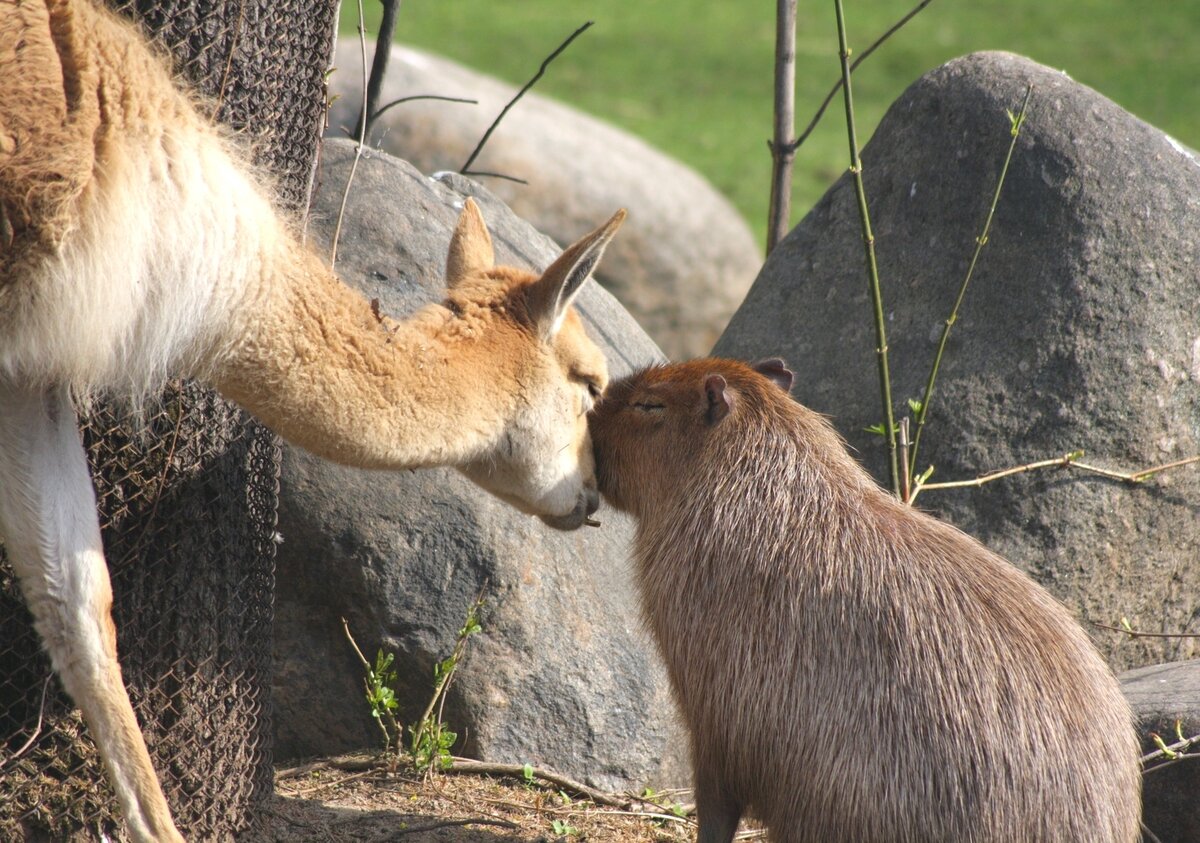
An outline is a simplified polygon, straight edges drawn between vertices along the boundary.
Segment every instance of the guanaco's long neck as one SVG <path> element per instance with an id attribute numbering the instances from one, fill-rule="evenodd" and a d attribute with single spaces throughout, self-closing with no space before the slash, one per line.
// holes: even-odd
<path id="1" fill-rule="evenodd" d="M 504 325 L 468 325 L 441 305 L 430 305 L 402 322 L 378 317 L 364 297 L 339 281 L 317 256 L 295 244 L 287 244 L 264 263 L 264 281 L 249 295 L 240 329 L 244 338 L 218 367 L 213 381 L 220 392 L 243 406 L 287 440 L 325 458 L 357 467 L 396 469 L 458 464 L 480 455 L 500 433 L 505 413 L 505 391 L 494 384 L 478 383 L 480 354 L 491 356 Z M 465 396 L 487 396 L 488 402 Z"/>

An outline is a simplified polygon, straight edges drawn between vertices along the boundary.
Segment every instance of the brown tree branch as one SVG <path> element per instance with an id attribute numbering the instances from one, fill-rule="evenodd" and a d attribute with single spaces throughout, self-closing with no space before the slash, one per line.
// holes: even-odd
<path id="1" fill-rule="evenodd" d="M 576 38 L 593 25 L 594 21 L 588 21 L 577 29 L 544 60 L 535 74 L 504 107 L 485 133 L 467 160 L 460 169 L 460 174 L 471 175 L 470 168 L 490 138 L 492 134 L 507 113 L 536 82 L 543 76 L 549 64 L 569 46 Z"/>
<path id="2" fill-rule="evenodd" d="M 774 95 L 774 138 L 768 144 L 773 160 L 766 249 L 768 256 L 787 233 L 790 220 L 792 169 L 796 147 L 790 142 L 794 132 L 796 12 L 797 0 L 777 0 Z"/>
<path id="3" fill-rule="evenodd" d="M 381 112 L 376 110 L 386 72 L 400 4 L 400 0 L 380 0 L 383 7 L 383 12 L 379 29 L 376 38 L 373 60 L 362 111 L 356 121 L 361 133 L 358 138 L 361 143 L 365 143 L 375 120 Z"/>
<path id="4" fill-rule="evenodd" d="M 851 65 L 849 70 L 852 72 L 883 43 L 934 0 L 923 0 L 917 6 L 912 9 L 865 49 Z M 793 152 L 804 143 L 820 121 L 828 107 L 839 91 L 843 83 L 840 77 L 828 93 L 804 130 L 790 145 Z"/>
<path id="5" fill-rule="evenodd" d="M 440 821 L 420 826 L 414 826 L 395 831 L 384 836 L 379 840 L 389 840 L 411 834 L 431 831 L 444 828 L 461 827 L 472 825 L 489 826 L 515 830 L 520 830 L 520 826 L 510 821 L 497 818 L 479 817 Z"/>
<path id="6" fill-rule="evenodd" d="M 1200 455 L 1190 457 L 1131 472 L 1123 472 L 1104 468 L 1080 461 L 1085 452 L 1081 450 L 1076 450 L 1059 457 L 1034 462 L 1001 470 L 989 472 L 972 479 L 937 483 L 924 483 L 918 478 L 913 488 L 910 503 L 923 490 L 940 490 L 956 488 L 978 487 L 1003 478 L 1044 468 L 1073 468 L 1109 479 L 1136 485 L 1155 475 L 1165 471 L 1194 464 L 1200 463 Z"/>
<path id="7" fill-rule="evenodd" d="M 370 115 L 372 123 L 393 107 L 402 104 L 413 101 L 424 100 L 436 100 L 456 103 L 471 104 L 478 104 L 478 100 L 473 99 L 430 94 L 421 94 L 402 97 L 392 101 L 381 107 Z"/>
<path id="8" fill-rule="evenodd" d="M 1181 739 L 1170 745 L 1163 744 L 1159 749 L 1142 756 L 1140 760 L 1144 767 L 1148 762 L 1167 757 L 1168 763 L 1157 765 L 1144 772 L 1148 772 L 1162 768 L 1185 758 L 1194 759 L 1200 759 L 1200 755 L 1187 755 L 1188 750 L 1200 745 L 1200 733 L 1187 738 Z"/>
<path id="9" fill-rule="evenodd" d="M 366 49 L 364 16 L 362 0 L 357 0 L 358 18 L 358 30 L 363 78 L 363 99 L 354 157 L 345 187 L 332 239 L 330 262 L 331 269 L 336 269 L 337 251 L 348 199 L 362 152 L 366 130 L 367 104 L 367 89 L 368 85 L 366 65 Z"/>
<path id="10" fill-rule="evenodd" d="M 38 716 L 35 727 L 24 744 L 7 758 L 0 759 L 0 769 L 15 761 L 27 752 L 34 744 L 42 733 L 48 689 L 53 677 L 52 673 L 46 676 L 41 694 Z"/>
<path id="11" fill-rule="evenodd" d="M 1139 638 L 1188 639 L 1200 638 L 1200 633 L 1163 633 L 1139 631 L 1127 628 L 1108 625 L 1093 621 L 1092 625 L 1100 629 L 1122 633 L 1132 638 Z"/>

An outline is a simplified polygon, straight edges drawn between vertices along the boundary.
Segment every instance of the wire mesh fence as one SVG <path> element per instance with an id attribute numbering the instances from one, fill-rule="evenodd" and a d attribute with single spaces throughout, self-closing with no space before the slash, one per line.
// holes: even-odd
<path id="1" fill-rule="evenodd" d="M 113 612 L 125 681 L 177 821 L 197 839 L 226 836 L 250 825 L 250 809 L 271 789 L 269 675 L 278 448 L 272 435 L 197 384 L 172 385 L 158 410 L 145 422 L 123 422 L 110 407 L 97 407 L 84 418 L 83 430 L 103 521 L 103 536 L 115 596 Z M 96 752 L 77 713 L 54 679 L 8 564 L 0 568 L 0 778 L 0 840 L 119 837 L 119 819 Z"/>
<path id="2" fill-rule="evenodd" d="M 100 513 L 105 550 L 113 583 L 113 611 L 124 678 L 165 791 L 181 830 L 191 839 L 227 839 L 254 826 L 254 809 L 271 790 L 270 658 L 275 520 L 279 457 L 277 442 L 269 432 L 206 389 L 193 383 L 172 383 L 147 417 L 133 420 L 100 403 L 81 417 Z M 334 0 L 125 0 L 111 5 L 141 21 L 146 33 L 172 54 L 178 72 L 207 97 L 214 117 L 246 136 L 259 164 L 275 178 L 280 205 L 299 212 L 307 201 L 326 106 L 324 78 L 331 51 L 337 4 Z M 18 584 L 0 549 L 0 840 L 123 840 L 118 810 L 83 722 L 54 678 L 19 592 Z"/>

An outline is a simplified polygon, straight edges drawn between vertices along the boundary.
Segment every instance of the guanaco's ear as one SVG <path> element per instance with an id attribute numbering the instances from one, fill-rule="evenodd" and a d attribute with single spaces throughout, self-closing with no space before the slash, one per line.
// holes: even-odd
<path id="1" fill-rule="evenodd" d="M 734 394 L 728 387 L 725 378 L 718 374 L 710 374 L 705 379 L 705 390 L 708 404 L 706 417 L 709 424 L 714 425 L 724 419 L 731 411 L 734 401 Z"/>
<path id="2" fill-rule="evenodd" d="M 530 313 L 544 340 L 552 339 L 561 327 L 564 316 L 572 300 L 598 264 L 606 247 L 626 217 L 626 212 L 622 208 L 603 225 L 574 243 L 563 252 L 528 290 Z"/>
<path id="3" fill-rule="evenodd" d="M 494 265 L 494 254 L 492 241 L 478 206 L 472 198 L 468 197 L 465 202 L 450 243 L 446 265 L 445 279 L 448 288 L 452 288 L 465 278 L 473 274 L 491 269 Z"/>
<path id="4" fill-rule="evenodd" d="M 770 358 L 758 362 L 753 365 L 754 370 L 771 380 L 785 392 L 790 392 L 794 381 L 794 373 L 786 368 L 784 361 L 780 358 Z"/>

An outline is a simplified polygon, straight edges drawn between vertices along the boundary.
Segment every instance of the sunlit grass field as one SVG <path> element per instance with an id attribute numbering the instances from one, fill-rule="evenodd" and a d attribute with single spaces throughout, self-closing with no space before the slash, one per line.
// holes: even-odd
<path id="1" fill-rule="evenodd" d="M 774 3 L 725 0 L 704 3 L 660 0 L 402 0 L 396 38 L 521 85 L 553 49 L 583 21 L 596 23 L 553 63 L 535 90 L 610 120 L 698 170 L 732 200 L 763 239 L 769 186 L 774 32 Z M 854 88 L 860 139 L 864 144 L 889 104 L 920 74 L 955 56 L 982 49 L 1010 50 L 1063 70 L 1193 148 L 1200 145 L 1200 0 L 1006 0 L 936 0 L 869 58 L 855 74 Z M 833 2 L 800 1 L 797 41 L 797 125 L 802 128 L 839 75 Z M 792 214 L 797 221 L 848 165 L 844 115 L 839 98 L 797 156 Z M 861 50 L 914 5 L 908 0 L 844 0 L 851 48 Z M 354 33 L 358 12 L 357 2 L 344 0 L 342 32 Z M 368 33 L 375 32 L 380 10 L 378 0 L 363 0 Z"/>

